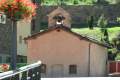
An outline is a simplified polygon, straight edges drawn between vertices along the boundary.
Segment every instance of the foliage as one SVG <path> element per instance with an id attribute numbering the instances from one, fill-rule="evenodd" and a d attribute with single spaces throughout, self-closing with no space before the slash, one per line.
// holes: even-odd
<path id="1" fill-rule="evenodd" d="M 106 0 L 97 0 L 94 4 L 106 5 L 110 3 Z"/>
<path id="2" fill-rule="evenodd" d="M 102 14 L 99 19 L 97 25 L 97 26 L 101 28 L 102 33 L 103 31 L 103 29 L 106 28 L 108 22 L 105 18 L 104 14 Z"/>
<path id="3" fill-rule="evenodd" d="M 105 30 L 104 28 L 103 40 L 101 40 L 105 43 L 109 43 L 109 36 L 107 28 Z"/>
<path id="4" fill-rule="evenodd" d="M 99 28 L 100 26 L 100 30 L 102 34 L 101 36 L 101 40 L 102 42 L 106 42 L 109 43 L 109 37 L 107 27 L 108 22 L 106 18 L 105 20 L 104 14 L 102 14 L 99 19 L 97 25 Z"/>
<path id="5" fill-rule="evenodd" d="M 113 48 L 112 49 L 112 53 L 116 54 L 116 56 L 115 60 L 120 60 L 120 35 L 118 35 L 118 36 L 112 39 L 111 43 Z"/>
<path id="6" fill-rule="evenodd" d="M 116 5 L 117 4 L 120 4 L 120 0 L 115 0 Z"/>
<path id="7" fill-rule="evenodd" d="M 80 5 L 90 5 L 99 4 L 103 5 L 108 4 L 116 4 L 120 2 L 120 0 L 99 0 L 101 1 L 97 0 L 43 0 L 45 1 L 42 0 L 42 4 L 45 5 L 57 5 L 61 3 L 61 1 L 67 5 L 77 5 L 75 4 Z"/>
<path id="8" fill-rule="evenodd" d="M 116 48 L 117 52 L 116 51 L 117 54 L 120 53 L 120 32 L 116 37 L 112 39 L 111 43 L 113 48 Z"/>
<path id="9" fill-rule="evenodd" d="M 101 39 L 101 34 L 102 34 L 100 30 L 100 28 L 96 27 L 92 30 L 87 29 L 89 28 L 73 28 L 72 31 L 78 33 L 78 34 L 82 34 L 87 36 L 91 36 L 96 39 L 100 41 Z M 118 35 L 120 31 L 120 27 L 115 26 L 111 28 L 108 28 L 109 40 L 112 41 L 112 39 L 116 37 L 116 35 Z"/>
<path id="10" fill-rule="evenodd" d="M 75 4 L 73 5 L 79 4 L 78 0 L 74 0 L 73 4 Z"/>
<path id="11" fill-rule="evenodd" d="M 120 53 L 119 50 L 117 48 L 119 48 L 120 49 L 120 39 L 119 40 L 117 39 L 117 41 L 115 41 L 115 44 L 113 42 L 114 39 L 116 39 L 117 37 L 120 38 L 120 37 L 118 37 L 120 32 L 120 27 L 112 27 L 112 28 L 108 28 L 107 30 L 108 30 L 108 34 L 109 34 L 109 40 L 110 40 L 110 44 L 112 44 L 113 45 L 113 48 L 109 49 L 109 52 L 111 52 L 111 56 L 113 60 L 113 58 L 117 60 L 120 60 L 120 55 L 119 54 Z M 101 41 L 101 35 L 102 34 L 101 31 L 99 30 L 100 28 L 95 28 L 93 30 L 89 30 L 88 28 L 75 29 L 75 28 L 71 30 L 78 33 L 78 34 L 83 34 L 83 35 L 89 36 L 99 41 Z M 115 44 L 117 44 L 116 46 Z M 117 45 L 119 45 L 117 46 Z M 117 36 L 118 35 L 118 36 Z M 116 58 L 115 57 L 116 57 Z"/>
<path id="12" fill-rule="evenodd" d="M 116 60 L 120 60 L 120 53 L 118 53 L 115 59 Z"/>
<path id="13" fill-rule="evenodd" d="M 0 3 L 0 11 L 4 12 L 7 16 L 8 18 L 13 19 L 20 20 L 18 19 L 30 18 L 36 14 L 35 8 L 36 10 L 36 5 L 35 5 L 29 0 L 1 0 Z"/>
<path id="14" fill-rule="evenodd" d="M 120 22 L 120 17 L 117 17 L 117 22 Z"/>
<path id="15" fill-rule="evenodd" d="M 110 48 L 112 49 L 108 49 L 108 51 L 114 54 L 118 53 L 117 52 L 117 49 L 115 48 Z"/>
<path id="16" fill-rule="evenodd" d="M 94 19 L 93 15 L 92 17 L 91 15 L 88 19 L 88 25 L 89 29 L 93 29 Z"/>

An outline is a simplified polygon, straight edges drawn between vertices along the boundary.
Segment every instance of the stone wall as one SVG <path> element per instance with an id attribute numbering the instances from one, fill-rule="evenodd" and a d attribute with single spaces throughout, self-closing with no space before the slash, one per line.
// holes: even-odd
<path id="1" fill-rule="evenodd" d="M 12 32 L 11 24 L 10 20 L 7 20 L 6 24 L 1 24 L 0 22 L 0 54 L 6 54 L 6 55 L 10 54 L 11 50 L 11 30 Z"/>
<path id="2" fill-rule="evenodd" d="M 95 21 L 97 21 L 102 13 L 104 13 L 106 18 L 108 19 L 110 24 L 117 24 L 116 22 L 116 18 L 119 17 L 120 17 L 120 5 L 110 5 L 104 6 L 96 5 L 98 6 L 94 5 L 93 6 L 87 5 L 83 5 L 79 6 L 62 6 L 63 8 L 71 14 L 72 18 L 72 24 L 78 25 L 79 27 L 79 24 L 83 24 L 87 23 L 88 17 L 92 15 L 94 16 Z M 41 6 L 39 10 L 41 11 L 37 14 L 41 14 L 41 15 L 40 19 L 43 24 L 47 23 L 47 15 L 51 12 L 57 8 L 57 6 L 42 6 L 42 8 Z"/>

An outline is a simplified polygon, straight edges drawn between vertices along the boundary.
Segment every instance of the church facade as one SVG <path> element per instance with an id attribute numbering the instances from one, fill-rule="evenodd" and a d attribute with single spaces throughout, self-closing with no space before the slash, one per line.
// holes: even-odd
<path id="1" fill-rule="evenodd" d="M 54 23 L 52 23 L 52 27 L 49 27 L 48 25 L 48 29 L 25 38 L 25 40 L 27 44 L 27 59 L 28 63 L 33 63 L 39 60 L 41 60 L 43 64 L 41 65 L 41 69 L 42 77 L 78 77 L 97 76 L 106 76 L 107 74 L 107 47 L 108 47 L 107 45 L 100 42 L 87 36 L 82 35 L 72 32 L 71 29 L 70 23 L 69 17 L 63 14 L 68 14 L 67 12 L 63 13 L 62 13 L 64 10 L 62 12 L 61 8 L 58 7 L 57 9 L 52 12 L 52 15 L 54 12 L 54 15 L 48 19 L 51 19 L 49 23 L 53 22 L 54 21 Z M 56 16 L 58 17 L 56 18 L 54 18 L 56 15 L 56 14 L 60 14 Z M 68 24 L 66 27 L 65 23 Z M 64 22 L 66 18 L 66 20 L 68 21 Z M 60 23 L 62 24 L 58 24 L 58 22 Z M 55 21 L 53 20 L 55 19 Z M 67 22 L 69 23 L 66 23 Z"/>

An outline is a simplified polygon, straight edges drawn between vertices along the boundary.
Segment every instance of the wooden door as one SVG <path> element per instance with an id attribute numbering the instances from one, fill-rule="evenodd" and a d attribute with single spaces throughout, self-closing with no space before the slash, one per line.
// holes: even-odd
<path id="1" fill-rule="evenodd" d="M 52 77 L 62 77 L 63 75 L 63 68 L 64 70 L 63 65 L 59 64 L 56 64 L 52 66 L 52 73 L 51 71 Z"/>

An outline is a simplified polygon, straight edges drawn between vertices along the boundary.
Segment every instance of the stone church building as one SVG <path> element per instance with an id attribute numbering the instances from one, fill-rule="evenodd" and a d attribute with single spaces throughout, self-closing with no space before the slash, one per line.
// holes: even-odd
<path id="1" fill-rule="evenodd" d="M 27 59 L 28 63 L 33 63 L 39 60 L 41 60 L 43 64 L 42 63 L 41 69 L 42 77 L 78 77 L 97 76 L 106 76 L 107 74 L 107 47 L 108 47 L 107 45 L 100 42 L 87 36 L 82 35 L 71 31 L 71 18 L 69 13 L 62 8 L 59 7 L 53 11 L 49 14 L 48 13 L 48 18 L 49 24 L 48 29 L 32 35 L 26 38 L 25 39 L 25 40 L 27 44 Z"/>

